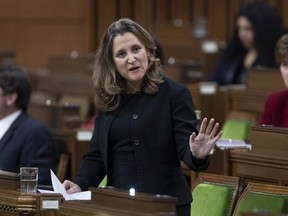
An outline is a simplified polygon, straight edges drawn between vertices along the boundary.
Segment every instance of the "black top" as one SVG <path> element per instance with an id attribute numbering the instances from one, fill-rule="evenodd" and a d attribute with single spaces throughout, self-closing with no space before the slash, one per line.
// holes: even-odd
<path id="1" fill-rule="evenodd" d="M 123 98 L 124 98 L 123 103 L 119 112 L 117 116 L 111 125 L 111 129 L 109 135 L 108 144 L 111 158 L 110 161 L 111 184 L 116 187 L 129 190 L 131 188 L 138 190 L 137 181 L 138 183 L 137 169 L 135 159 L 135 154 L 133 146 L 133 118 L 132 114 L 134 105 L 138 102 L 142 94 L 125 94 Z"/>
<path id="2" fill-rule="evenodd" d="M 132 186 L 138 187 L 137 191 L 154 194 L 162 194 L 173 196 L 178 198 L 177 205 L 189 204 L 192 200 L 191 191 L 182 171 L 180 161 L 181 160 L 194 171 L 201 171 L 206 169 L 209 163 L 209 159 L 199 160 L 192 155 L 189 144 L 189 137 L 193 131 L 198 133 L 196 126 L 197 120 L 193 108 L 191 95 L 188 89 L 184 86 L 169 79 L 165 78 L 165 81 L 159 87 L 159 92 L 152 95 L 141 93 L 135 94 L 133 99 L 129 102 L 129 99 L 114 111 L 108 112 L 99 112 L 95 124 L 93 136 L 87 152 L 84 156 L 76 178 L 76 183 L 80 186 L 82 190 L 86 190 L 90 187 L 97 187 L 105 175 L 107 175 L 107 185 L 122 188 L 130 188 L 130 182 Z M 121 154 L 111 154 L 112 149 L 119 151 L 122 148 Z M 130 156 L 134 153 L 135 159 L 135 167 L 132 165 L 134 158 Z M 129 147 L 132 143 L 133 152 L 130 154 Z M 127 125 L 126 129 L 122 125 Z"/>

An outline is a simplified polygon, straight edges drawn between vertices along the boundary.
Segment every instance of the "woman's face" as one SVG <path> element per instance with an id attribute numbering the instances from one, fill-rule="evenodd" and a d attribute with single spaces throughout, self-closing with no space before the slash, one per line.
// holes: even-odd
<path id="1" fill-rule="evenodd" d="M 117 70 L 122 77 L 126 80 L 128 86 L 132 92 L 140 91 L 143 79 L 146 73 L 148 66 L 148 55 L 147 51 L 145 47 L 133 33 L 127 32 L 122 35 L 118 35 L 114 38 L 113 43 L 113 59 L 115 63 Z"/>
<path id="2" fill-rule="evenodd" d="M 238 32 L 239 38 L 241 42 L 246 49 L 250 49 L 254 48 L 254 32 L 252 24 L 249 21 L 246 17 L 242 16 L 240 16 L 239 18 L 238 16 L 237 22 Z"/>
<path id="3" fill-rule="evenodd" d="M 288 88 L 288 55 L 287 53 L 285 57 L 284 57 L 282 62 L 280 66 L 280 70 L 282 75 L 283 80 L 287 88 Z"/>

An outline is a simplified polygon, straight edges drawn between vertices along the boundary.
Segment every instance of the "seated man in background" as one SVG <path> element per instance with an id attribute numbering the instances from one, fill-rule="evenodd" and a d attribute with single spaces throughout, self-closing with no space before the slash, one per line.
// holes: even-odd
<path id="1" fill-rule="evenodd" d="M 20 167 L 28 166 L 29 167 L 38 167 L 38 185 L 51 185 L 50 170 L 54 168 L 54 149 L 51 135 L 47 128 L 42 124 L 27 114 L 27 110 L 32 89 L 28 75 L 25 70 L 18 66 L 9 65 L 7 66 L 0 66 L 0 170 L 19 173 L 20 171 Z"/>
<path id="2" fill-rule="evenodd" d="M 280 90 L 269 95 L 266 100 L 264 110 L 259 121 L 259 124 L 270 125 L 277 127 L 288 127 L 288 71 L 288 33 L 280 38 L 276 46 L 276 53 L 278 62 L 280 65 L 280 69 L 282 76 L 284 82 L 287 88 L 283 90 Z"/>

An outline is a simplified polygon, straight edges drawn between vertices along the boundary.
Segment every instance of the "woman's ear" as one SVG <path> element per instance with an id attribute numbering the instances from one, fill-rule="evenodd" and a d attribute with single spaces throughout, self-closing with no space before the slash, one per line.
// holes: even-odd
<path id="1" fill-rule="evenodd" d="M 16 93 L 8 93 L 10 94 L 6 95 L 6 102 L 7 106 L 11 106 L 16 104 L 16 101 L 18 97 L 18 94 Z"/>

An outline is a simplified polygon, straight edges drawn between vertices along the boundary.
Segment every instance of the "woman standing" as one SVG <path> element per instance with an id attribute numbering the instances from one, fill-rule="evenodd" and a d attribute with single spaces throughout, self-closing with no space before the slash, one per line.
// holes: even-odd
<path id="1" fill-rule="evenodd" d="M 181 170 L 180 160 L 184 161 L 187 166 L 196 171 L 203 170 L 208 166 L 209 160 L 208 156 L 222 132 L 217 132 L 219 125 L 213 118 L 209 121 L 204 117 L 199 133 L 196 128 L 197 119 L 194 112 L 190 93 L 187 88 L 165 77 L 159 60 L 155 56 L 156 47 L 152 37 L 145 29 L 135 22 L 129 19 L 120 19 L 110 25 L 103 38 L 97 51 L 94 72 L 92 79 L 95 90 L 95 104 L 100 111 L 96 120 L 93 136 L 88 150 L 84 157 L 76 178 L 76 184 L 67 180 L 63 183 L 68 193 L 86 190 L 90 187 L 97 187 L 105 175 L 107 175 L 107 185 L 126 190 L 133 188 L 137 191 L 154 194 L 164 194 L 178 197 L 177 208 L 178 215 L 190 215 L 190 204 L 192 200 L 190 189 Z"/>

